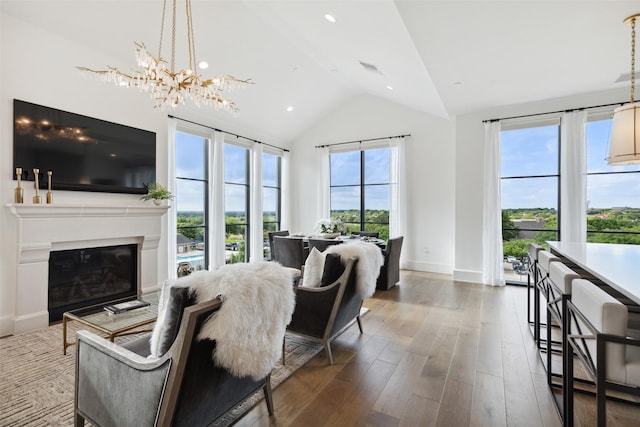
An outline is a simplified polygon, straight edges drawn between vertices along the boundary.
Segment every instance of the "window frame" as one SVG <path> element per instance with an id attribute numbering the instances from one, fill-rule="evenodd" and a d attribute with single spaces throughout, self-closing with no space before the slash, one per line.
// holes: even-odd
<path id="1" fill-rule="evenodd" d="M 359 223 L 351 222 L 345 223 L 345 227 L 351 224 L 359 225 L 359 230 L 365 231 L 367 224 L 390 226 L 390 222 L 366 222 L 366 189 L 369 187 L 382 186 L 386 186 L 390 189 L 393 184 L 390 175 L 390 164 L 389 167 L 388 180 L 385 182 L 381 182 L 369 184 L 365 184 L 365 171 L 366 167 L 365 152 L 369 150 L 381 149 L 385 149 L 389 150 L 388 155 L 391 156 L 390 147 L 386 144 L 372 144 L 366 147 L 359 146 L 358 148 L 337 150 L 329 152 L 329 176 L 330 216 L 334 218 L 334 210 L 332 206 L 332 190 L 335 188 L 352 188 L 356 187 L 360 190 L 359 203 L 360 219 Z M 359 151 L 359 180 L 358 184 L 344 184 L 332 185 L 333 180 L 331 156 L 355 151 Z M 387 212 L 391 212 L 391 200 L 389 196 L 388 203 Z"/>
<path id="2" fill-rule="evenodd" d="M 523 130 L 544 127 L 556 127 L 557 155 L 556 174 L 541 174 L 519 175 L 512 175 L 502 176 L 502 171 L 500 177 L 501 187 L 504 180 L 552 178 L 556 178 L 556 218 L 557 224 L 555 230 L 543 230 L 527 228 L 507 228 L 501 227 L 501 232 L 503 236 L 505 231 L 513 231 L 518 233 L 522 231 L 527 232 L 556 232 L 556 240 L 561 240 L 561 217 L 562 213 L 561 204 L 561 151 L 562 144 L 561 135 L 561 127 L 560 118 L 547 118 L 540 120 L 524 121 L 519 121 L 516 123 L 503 125 L 501 129 L 501 153 L 503 141 L 502 134 L 506 131 Z M 506 279 L 506 282 L 510 284 L 522 284 L 526 282 Z M 501 206 L 501 212 L 508 210 Z M 501 201 L 502 199 L 502 187 L 501 189 Z M 503 237 L 503 246 L 505 241 Z M 503 159 L 500 158 L 501 164 Z"/>
<path id="3" fill-rule="evenodd" d="M 200 228 L 203 230 L 204 258 L 203 264 L 205 269 L 209 269 L 211 237 L 210 228 L 209 196 L 211 181 L 210 159 L 211 151 L 211 140 L 210 135 L 199 131 L 193 127 L 177 125 L 175 131 L 175 137 L 174 152 L 173 156 L 174 160 L 173 170 L 176 193 L 176 197 L 180 197 L 177 191 L 179 181 L 200 182 L 204 183 L 203 218 L 203 225 L 190 227 L 178 227 L 178 219 L 179 213 L 177 203 L 174 212 L 176 240 L 179 229 L 190 228 Z M 177 157 L 176 152 L 179 148 L 177 133 L 187 134 L 191 136 L 200 138 L 204 141 L 203 160 L 203 179 L 184 177 L 179 176 L 175 162 Z M 176 259 L 176 272 L 178 267 L 177 253 L 177 242 L 173 249 Z"/>
<path id="4" fill-rule="evenodd" d="M 227 186 L 230 185 L 245 187 L 244 203 L 245 207 L 245 223 L 234 225 L 244 226 L 245 230 L 245 253 L 244 251 L 245 258 L 243 262 L 248 262 L 251 251 L 251 179 L 252 169 L 251 158 L 252 151 L 251 147 L 246 144 L 239 143 L 238 141 L 231 141 L 226 137 L 223 146 L 223 163 L 226 171 L 226 156 L 224 153 L 224 147 L 228 145 L 238 147 L 245 150 L 245 183 L 228 182 L 226 176 L 225 177 L 223 183 L 225 194 L 225 227 L 224 231 L 226 240 L 227 230 L 228 226 L 226 222 L 227 215 L 226 198 L 226 194 Z"/>

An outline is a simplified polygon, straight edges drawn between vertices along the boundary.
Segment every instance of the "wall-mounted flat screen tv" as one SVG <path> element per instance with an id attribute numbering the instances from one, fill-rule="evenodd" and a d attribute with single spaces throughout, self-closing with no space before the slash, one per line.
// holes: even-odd
<path id="1" fill-rule="evenodd" d="M 48 171 L 52 172 L 52 190 L 72 190 L 123 193 L 146 194 L 145 186 L 156 180 L 156 133 L 14 99 L 13 179 L 16 179 L 16 168 L 21 168 L 23 181 L 35 181 L 34 169 L 39 169 L 39 187 L 45 189 L 48 185 Z"/>

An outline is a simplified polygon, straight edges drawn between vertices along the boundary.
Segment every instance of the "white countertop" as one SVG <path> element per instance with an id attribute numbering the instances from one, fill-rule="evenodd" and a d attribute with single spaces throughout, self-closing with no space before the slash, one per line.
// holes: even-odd
<path id="1" fill-rule="evenodd" d="M 565 242 L 548 241 L 549 246 L 556 251 L 637 303 L 640 304 L 640 245 L 593 243 Z"/>

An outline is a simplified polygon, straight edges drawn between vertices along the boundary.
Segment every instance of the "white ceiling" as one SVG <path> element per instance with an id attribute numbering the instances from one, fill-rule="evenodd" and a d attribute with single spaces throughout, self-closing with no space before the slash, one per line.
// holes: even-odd
<path id="1" fill-rule="evenodd" d="M 622 22 L 627 16 L 640 12 L 639 1 L 518 1 L 343 0 L 339 1 L 307 0 L 278 1 L 192 0 L 197 57 L 209 60 L 210 68 L 201 73 L 206 77 L 220 72 L 254 80 L 255 85 L 229 94 L 241 111 L 238 117 L 207 108 L 181 107 L 174 114 L 229 130 L 243 129 L 244 134 L 261 140 L 288 143 L 349 98 L 365 93 L 435 116 L 447 117 L 499 106 L 560 97 L 629 86 L 629 81 L 615 83 L 621 74 L 630 72 L 630 27 Z M 126 70 L 135 65 L 133 41 L 144 42 L 153 53 L 157 51 L 162 1 L 158 0 L 123 1 L 119 0 L 1 0 L 2 12 L 89 46 L 113 58 L 110 64 L 88 64 L 78 57 L 78 65 L 101 69 L 111 64 Z M 186 38 L 178 31 L 178 50 L 186 50 Z M 375 65 L 381 73 L 364 70 L 359 61 Z M 336 24 L 323 19 L 325 12 L 334 15 Z M 177 68 L 187 67 L 185 61 L 178 57 Z M 179 12 L 183 11 L 183 0 L 178 0 Z M 288 105 L 295 107 L 291 113 L 285 112 Z"/>

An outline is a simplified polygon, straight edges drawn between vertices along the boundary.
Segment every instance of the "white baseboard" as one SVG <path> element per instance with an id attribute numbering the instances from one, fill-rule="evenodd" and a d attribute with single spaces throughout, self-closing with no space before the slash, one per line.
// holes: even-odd
<path id="1" fill-rule="evenodd" d="M 457 269 L 453 271 L 453 276 L 454 280 L 459 281 L 469 282 L 482 283 L 482 276 L 483 276 L 481 271 L 465 270 Z"/>
<path id="2" fill-rule="evenodd" d="M 35 313 L 31 313 L 27 315 L 15 317 L 13 321 L 13 334 L 17 335 L 23 333 L 34 330 L 45 328 L 49 325 L 49 311 L 42 311 Z"/>
<path id="3" fill-rule="evenodd" d="M 3 316 L 0 320 L 0 337 L 8 336 L 9 335 L 13 334 L 13 317 L 7 316 Z"/>
<path id="4" fill-rule="evenodd" d="M 406 261 L 400 268 L 407 269 L 417 271 L 429 272 L 447 274 L 453 274 L 453 267 L 449 265 L 445 264 L 430 263 L 426 262 L 416 261 Z"/>

